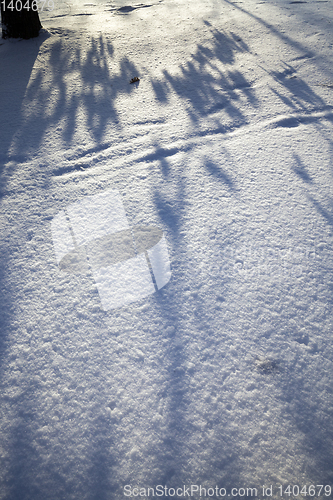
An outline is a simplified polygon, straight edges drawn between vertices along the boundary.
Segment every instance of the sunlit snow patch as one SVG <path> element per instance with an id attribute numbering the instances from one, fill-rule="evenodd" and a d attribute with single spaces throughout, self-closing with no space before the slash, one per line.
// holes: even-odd
<path id="1" fill-rule="evenodd" d="M 51 223 L 51 229 L 57 264 L 62 271 L 73 273 L 85 272 L 90 268 L 93 274 L 101 301 L 102 307 L 105 311 L 136 301 L 149 295 L 160 289 L 167 284 L 171 277 L 170 263 L 166 240 L 162 230 L 154 226 L 137 226 L 130 229 L 120 194 L 117 190 L 109 190 L 98 195 L 87 197 L 68 206 L 66 211 L 62 210 L 54 218 Z"/>

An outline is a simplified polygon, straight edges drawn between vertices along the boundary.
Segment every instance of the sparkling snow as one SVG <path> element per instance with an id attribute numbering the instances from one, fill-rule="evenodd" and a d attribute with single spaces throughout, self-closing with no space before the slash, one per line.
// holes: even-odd
<path id="1" fill-rule="evenodd" d="M 246 0 L 153 0 L 148 2 L 55 0 L 53 10 L 40 13 L 44 30 L 35 40 L 0 40 L 1 335 L 0 340 L 0 500 L 118 500 L 131 497 L 154 498 L 148 488 L 167 487 L 170 493 L 187 485 L 225 488 L 231 499 L 231 488 L 258 488 L 258 498 L 281 498 L 279 486 L 333 485 L 333 1 Z M 106 227 L 158 227 L 164 236 L 156 251 L 146 249 L 156 271 L 159 259 L 164 262 L 155 281 L 165 284 L 159 291 L 145 274 L 148 295 L 125 305 L 114 288 L 112 297 L 121 306 L 103 311 L 95 272 L 88 264 L 69 273 L 57 263 L 74 247 L 65 223 L 68 212 L 77 221 L 83 243 L 100 236 Z M 124 260 L 118 271 L 102 283 L 108 299 L 112 280 L 126 283 L 126 293 L 143 291 L 129 260 Z M 106 218 L 103 200 L 110 189 L 120 192 L 119 209 Z M 330 490 L 317 487 L 315 498 L 330 498 Z M 58 228 L 58 247 L 52 240 L 52 228 Z M 272 497 L 263 495 L 263 486 L 272 488 Z M 241 490 L 234 498 L 251 498 Z M 284 494 L 283 499 L 306 497 Z"/>

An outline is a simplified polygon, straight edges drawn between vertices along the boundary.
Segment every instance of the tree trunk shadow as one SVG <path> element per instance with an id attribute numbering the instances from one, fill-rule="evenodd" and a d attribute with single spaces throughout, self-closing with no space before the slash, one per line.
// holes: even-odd
<path id="1" fill-rule="evenodd" d="M 24 120 L 22 113 L 22 105 L 31 74 L 41 46 L 48 36 L 44 33 L 38 37 L 31 40 L 9 40 L 3 43 L 0 47 L 0 55 L 2 60 L 1 67 L 0 92 L 2 98 L 1 107 L 0 138 L 1 136 L 0 149 L 0 183 L 2 189 L 3 187 L 3 178 L 4 170 L 9 161 L 14 159 L 10 155 L 11 145 L 17 131 Z"/>

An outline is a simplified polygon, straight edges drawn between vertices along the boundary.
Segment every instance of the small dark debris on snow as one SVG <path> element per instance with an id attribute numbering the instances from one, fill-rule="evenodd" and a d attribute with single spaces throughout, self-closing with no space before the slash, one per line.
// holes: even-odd
<path id="1" fill-rule="evenodd" d="M 271 359 L 258 357 L 255 361 L 255 366 L 258 371 L 264 374 L 269 374 L 278 371 L 279 367 L 277 361 Z"/>

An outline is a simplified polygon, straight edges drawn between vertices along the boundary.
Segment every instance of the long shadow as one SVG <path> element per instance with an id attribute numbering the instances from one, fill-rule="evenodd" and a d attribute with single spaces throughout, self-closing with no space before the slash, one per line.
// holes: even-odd
<path id="1" fill-rule="evenodd" d="M 189 349 L 193 349 L 197 339 L 201 343 L 199 331 L 204 330 L 206 335 L 210 332 L 210 339 L 214 338 L 215 334 L 207 319 L 205 303 L 196 298 L 198 294 L 197 290 L 193 290 L 194 303 L 183 297 L 185 291 L 191 295 L 191 288 L 200 286 L 200 271 L 189 253 L 186 241 L 182 237 L 188 208 L 186 192 L 189 188 L 188 178 L 190 174 L 185 171 L 175 171 L 168 158 L 180 151 L 176 146 L 165 151 L 156 144 L 154 153 L 146 157 L 145 161 L 156 161 L 166 182 L 172 177 L 174 185 L 173 195 L 171 199 L 157 187 L 153 189 L 152 199 L 162 226 L 166 229 L 171 252 L 177 258 L 172 271 L 183 285 L 180 291 L 172 290 L 172 278 L 166 290 L 156 294 L 155 302 L 166 324 L 171 317 L 175 330 L 165 339 L 169 342 L 166 354 L 168 366 L 168 375 L 164 385 L 165 389 L 161 395 L 167 402 L 166 410 L 167 428 L 164 433 L 163 446 L 157 456 L 158 462 L 165 464 L 163 477 L 152 477 L 153 484 L 165 484 L 171 487 L 177 484 L 209 484 L 213 479 L 216 483 L 227 487 L 239 481 L 239 466 L 233 471 L 233 454 L 228 446 L 224 446 L 223 433 L 220 428 L 222 445 L 220 450 L 214 450 L 212 460 L 218 461 L 219 478 L 212 478 L 210 474 L 210 465 L 208 462 L 199 476 L 195 476 L 205 461 L 200 452 L 200 433 L 193 416 L 193 398 L 191 384 L 197 368 L 188 367 Z M 218 121 L 209 133 L 225 133 L 233 127 L 246 123 L 246 118 L 241 111 L 241 99 L 246 99 L 254 108 L 259 104 L 251 85 L 240 72 L 231 68 L 237 54 L 250 50 L 241 38 L 232 33 L 226 33 L 218 30 L 205 21 L 211 32 L 210 42 L 205 45 L 199 45 L 189 61 L 179 67 L 178 75 L 172 75 L 167 71 L 163 71 L 164 81 L 152 79 L 152 86 L 157 100 L 161 103 L 168 102 L 170 93 L 175 92 L 189 103 L 187 112 L 194 125 L 203 117 L 225 111 L 233 125 L 227 125 Z M 224 168 L 210 159 L 203 159 L 201 175 L 213 177 L 231 193 L 237 191 L 236 183 Z M 219 290 L 220 295 L 226 293 L 227 284 L 224 279 L 215 278 L 215 285 Z M 190 455 L 196 464 L 193 472 L 184 466 Z M 215 418 L 208 418 L 208 428 L 219 427 Z M 189 323 L 192 324 L 195 334 L 193 339 L 188 337 Z M 197 130 L 198 135 L 205 135 L 205 131 Z M 198 234 L 203 229 L 197 226 Z"/>
<path id="2" fill-rule="evenodd" d="M 152 189 L 152 199 L 162 226 L 166 231 L 168 242 L 171 247 L 171 254 L 177 256 L 171 271 L 177 276 L 178 283 L 182 283 L 181 290 L 172 290 L 172 278 L 167 288 L 154 296 L 155 303 L 166 325 L 172 317 L 174 332 L 163 336 L 167 342 L 165 357 L 168 368 L 163 390 L 160 395 L 166 402 L 165 411 L 167 424 L 164 431 L 163 444 L 156 456 L 157 463 L 164 463 L 164 474 L 151 477 L 151 484 L 164 484 L 170 487 L 180 484 L 215 484 L 229 488 L 240 483 L 241 467 L 236 450 L 232 448 L 216 414 L 207 418 L 207 429 L 219 433 L 219 450 L 215 444 L 208 462 L 202 457 L 199 443 L 202 438 L 194 417 L 192 385 L 197 367 L 187 366 L 191 348 L 195 350 L 196 340 L 199 345 L 206 343 L 200 337 L 200 331 L 204 331 L 210 342 L 215 342 L 218 350 L 220 340 L 209 321 L 204 298 L 200 299 L 196 288 L 200 287 L 200 271 L 182 235 L 185 230 L 186 213 L 188 209 L 187 190 L 192 188 L 187 171 L 176 171 L 168 159 L 184 149 L 176 146 L 165 149 L 155 143 L 155 151 L 143 159 L 149 162 L 156 162 L 166 183 L 172 178 L 174 189 L 172 198 L 157 187 Z M 244 99 L 255 109 L 259 104 L 251 84 L 244 75 L 232 67 L 238 53 L 248 52 L 249 48 L 239 36 L 218 30 L 205 21 L 211 32 L 210 41 L 205 45 L 199 45 L 186 64 L 181 65 L 176 76 L 165 70 L 163 81 L 153 79 L 151 83 L 157 100 L 161 103 L 167 103 L 172 92 L 188 102 L 187 113 L 195 126 L 204 117 L 216 115 L 215 128 L 209 130 L 209 134 L 223 134 L 235 127 L 245 124 L 248 120 L 241 110 Z M 233 196 L 238 190 L 237 185 L 224 166 L 205 158 L 200 172 L 200 176 L 212 177 Z M 228 281 L 224 276 L 211 277 L 213 291 L 218 292 L 217 304 L 223 303 L 227 293 Z M 224 110 L 231 124 L 221 123 L 217 114 Z M 189 456 L 193 457 L 193 470 L 189 470 L 186 464 Z M 211 476 L 212 463 L 219 471 L 218 478 Z M 195 333 L 192 338 L 188 336 L 190 322 Z M 205 135 L 205 131 L 198 129 L 196 135 Z M 184 291 L 192 297 L 193 301 L 185 298 Z M 201 361 L 205 361 L 205 355 L 199 356 Z M 201 232 L 203 228 L 198 225 L 197 232 Z M 223 385 L 223 381 L 216 381 L 218 385 Z M 215 362 L 218 367 L 218 353 Z"/>
<path id="3" fill-rule="evenodd" d="M 331 484 L 333 480 L 333 464 L 332 441 L 333 432 L 332 417 L 329 401 L 332 401 L 332 391 L 329 383 L 318 384 L 317 392 L 313 387 L 310 379 L 311 369 L 301 365 L 290 365 L 281 378 L 281 386 L 282 394 L 281 398 L 284 402 L 286 415 L 302 437 L 302 443 L 305 453 L 309 458 L 304 464 L 304 468 L 310 478 L 318 484 Z M 333 226 L 333 206 L 332 199 L 326 206 L 317 199 L 320 195 L 320 186 L 316 186 L 315 180 L 309 173 L 304 163 L 298 155 L 294 153 L 294 162 L 291 167 L 294 172 L 304 184 L 305 195 L 318 214 L 332 230 Z M 310 357 L 312 366 L 316 364 L 316 369 L 321 370 L 324 376 L 326 375 L 325 366 L 329 372 L 332 368 L 330 354 L 332 347 L 330 338 L 322 338 L 323 345 L 318 349 L 316 342 L 307 354 L 303 354 L 304 360 Z M 327 288 L 326 304 L 321 307 L 329 309 L 333 301 L 332 272 L 328 258 L 323 262 L 319 258 L 313 263 L 315 271 L 319 276 L 317 280 L 321 287 L 325 284 Z M 305 337 L 295 334 L 296 341 L 307 346 L 309 342 L 309 336 L 315 335 L 316 331 L 312 332 L 310 328 L 306 326 L 308 333 Z M 297 379 L 298 389 L 296 393 L 293 384 Z M 316 190 L 317 194 L 309 194 L 309 189 Z M 314 285 L 311 291 L 317 301 Z M 307 368 L 309 377 L 304 377 L 304 372 Z M 326 496 L 333 498 L 333 493 Z M 299 318 L 301 323 L 304 318 Z M 318 410 L 323 401 L 323 406 Z M 314 126 L 318 126 L 315 120 Z M 325 393 L 325 401 L 322 400 Z"/>
<path id="4" fill-rule="evenodd" d="M 193 123 L 197 124 L 200 119 L 224 109 L 236 126 L 247 123 L 240 102 L 240 96 L 254 107 L 258 106 L 258 101 L 250 82 L 240 73 L 231 67 L 237 53 L 250 51 L 247 45 L 238 37 L 232 34 L 227 34 L 212 28 L 213 41 L 210 47 L 199 46 L 186 64 L 182 64 L 176 76 L 164 71 L 164 80 L 153 80 L 152 84 L 157 100 L 162 103 L 168 102 L 171 90 L 189 102 L 187 112 Z M 320 418 L 313 417 L 313 408 L 310 409 L 310 396 L 305 382 L 297 395 L 293 394 L 293 379 L 296 375 L 292 369 L 285 379 L 282 378 L 282 398 L 290 407 L 289 421 L 304 435 L 304 448 L 310 458 L 312 452 L 312 465 L 308 468 L 309 476 L 323 483 L 333 480 L 326 473 L 333 461 L 331 446 L 332 425 L 328 424 L 324 429 Z M 169 463 L 164 480 L 175 483 L 175 478 L 184 478 L 184 471 L 178 458 L 187 452 L 178 445 L 175 437 L 180 431 L 190 439 L 191 435 L 191 427 L 188 421 L 190 376 L 184 369 L 179 369 L 179 378 L 175 379 L 172 372 L 179 363 L 186 363 L 187 353 L 186 339 L 178 341 L 178 355 L 171 348 L 168 354 L 170 361 L 168 392 L 170 399 L 169 410 L 168 438 L 166 442 L 169 451 L 178 457 Z M 302 78 L 295 78 L 295 68 L 287 63 L 281 72 L 275 71 L 270 73 L 275 82 L 283 88 L 281 92 L 271 89 L 291 110 L 309 110 L 309 105 L 315 108 L 328 108 L 325 102 Z M 174 253 L 182 256 L 183 264 L 187 256 L 187 245 L 181 242 L 179 236 L 182 232 L 183 219 L 182 214 L 186 204 L 185 181 L 178 176 L 178 190 L 173 203 L 155 188 L 153 198 L 162 223 L 168 228 Z M 301 57 L 313 57 L 314 53 L 308 50 L 299 42 L 290 38 L 277 28 L 235 4 L 226 0 L 230 4 L 250 16 L 299 53 Z M 169 310 L 175 319 L 177 333 L 183 331 L 180 310 L 186 310 L 183 296 L 171 297 L 170 293 L 168 300 L 158 299 L 161 312 L 167 318 Z M 221 468 L 221 477 L 226 481 L 222 485 L 237 483 L 237 473 L 240 469 L 239 465 L 226 445 L 226 458 L 219 461 L 217 449 L 216 454 L 216 461 Z M 207 172 L 213 175 L 233 193 L 237 190 L 231 176 L 221 166 L 207 160 L 204 166 Z M 295 154 L 295 163 L 293 169 L 296 175 L 310 185 L 313 181 L 299 157 Z M 170 177 L 171 169 L 165 157 L 158 158 L 160 151 L 156 145 L 157 154 L 148 159 L 157 161 L 166 180 Z M 203 303 L 197 307 L 196 325 L 203 325 L 206 331 L 210 331 L 210 325 L 204 322 L 205 308 Z M 312 201 L 331 226 L 333 218 L 331 214 L 316 202 Z M 228 131 L 228 127 L 218 124 L 219 134 Z M 226 66 L 222 71 L 216 62 L 223 62 Z M 180 276 L 182 270 L 177 267 L 173 270 Z M 291 121 L 280 126 L 295 126 Z M 308 408 L 302 412 L 305 400 L 308 404 Z M 175 424 L 174 415 L 177 415 L 178 428 Z M 228 471 L 229 475 L 225 476 L 222 471 Z M 212 76 L 212 68 L 217 76 Z M 171 149 L 171 154 L 178 151 Z M 200 130 L 195 132 L 200 136 Z"/>
<path id="5" fill-rule="evenodd" d="M 35 63 L 41 47 L 48 37 L 48 34 L 43 33 L 37 38 L 30 40 L 10 41 L 0 44 L 1 68 L 0 86 L 1 102 L 1 113 L 0 134 L 1 138 L 0 147 L 0 197 L 6 185 L 2 176 L 6 163 L 12 159 L 11 154 L 11 148 L 12 142 L 17 132 L 24 124 L 25 118 L 23 114 L 22 106 Z"/>
<path id="6" fill-rule="evenodd" d="M 160 333 L 167 346 L 164 359 L 167 366 L 167 373 L 159 397 L 166 402 L 164 409 L 166 424 L 163 428 L 163 441 L 156 454 L 156 459 L 159 464 L 164 464 L 164 474 L 150 476 L 148 484 L 162 484 L 168 486 L 197 484 L 208 485 L 214 484 L 231 489 L 236 484 L 241 484 L 241 467 L 235 446 L 231 444 L 217 414 L 202 416 L 200 409 L 195 407 L 195 392 L 193 386 L 197 389 L 195 377 L 199 364 L 206 361 L 205 349 L 216 343 L 216 359 L 210 361 L 217 368 L 219 364 L 220 335 L 217 335 L 210 323 L 205 297 L 200 298 L 201 273 L 197 266 L 198 262 L 190 255 L 187 243 L 183 238 L 186 228 L 188 205 L 186 200 L 189 187 L 188 179 L 189 175 L 185 170 L 175 171 L 162 150 L 157 151 L 149 160 L 158 162 L 159 167 L 166 181 L 172 175 L 175 189 L 170 196 L 157 186 L 152 189 L 152 197 L 161 225 L 165 229 L 173 263 L 172 272 L 177 278 L 177 282 L 182 284 L 180 289 L 173 289 L 172 278 L 168 286 L 152 297 L 162 319 L 163 325 L 172 323 L 173 329 L 171 333 L 163 329 Z M 202 167 L 202 176 L 212 176 L 233 194 L 236 189 L 236 184 L 225 170 L 210 160 L 204 160 Z M 219 435 L 219 445 L 214 439 L 214 447 L 210 457 L 203 456 L 200 444 L 204 439 L 205 431 L 201 432 L 195 419 L 198 414 L 207 424 L 207 430 Z M 228 287 L 228 281 L 225 277 L 213 275 L 211 279 L 212 288 L 219 293 L 218 301 L 224 302 Z M 189 357 L 193 357 L 193 350 L 197 355 L 198 367 L 189 363 Z M 214 472 L 218 469 L 218 477 L 211 477 L 212 463 Z M 221 390 L 223 382 L 217 378 L 216 383 Z M 188 468 L 187 464 L 189 457 L 193 457 L 191 461 L 192 469 Z M 196 230 L 200 233 L 202 229 L 199 225 Z M 205 403 L 199 400 L 199 406 Z M 205 332 L 202 339 L 200 332 Z M 202 348 L 203 353 L 197 352 Z"/>
<path id="7" fill-rule="evenodd" d="M 62 39 L 52 37 L 44 31 L 38 38 L 27 41 L 7 41 L 0 45 L 1 67 L 0 86 L 2 119 L 0 125 L 0 196 L 6 198 L 8 181 L 13 173 L 17 173 L 27 159 L 36 155 L 43 144 L 47 130 L 58 125 L 62 128 L 62 140 L 68 144 L 72 141 L 82 112 L 87 126 L 96 145 L 95 151 L 104 147 L 101 140 L 108 122 L 112 121 L 119 127 L 117 112 L 112 102 L 118 93 L 129 93 L 134 89 L 129 83 L 130 78 L 136 73 L 135 66 L 124 57 L 114 73 L 108 69 L 107 63 L 113 56 L 113 45 L 101 36 L 92 37 L 87 51 L 83 55 L 79 48 L 73 52 L 66 48 L 66 36 Z M 94 445 L 89 466 L 83 465 L 82 469 L 88 470 L 89 478 L 78 485 L 71 484 L 66 475 L 67 471 L 57 466 L 57 453 L 50 459 L 49 452 L 36 442 L 40 428 L 45 425 L 37 415 L 40 404 L 39 395 L 27 388 L 20 397 L 5 400 L 7 410 L 13 417 L 7 436 L 7 455 L 2 462 L 1 476 L 5 481 L 0 493 L 1 498 L 16 500 L 29 500 L 69 498 L 111 498 L 117 487 L 112 481 L 110 470 L 113 466 L 112 453 L 112 433 L 108 432 L 107 423 L 101 421 L 92 440 Z M 1 240 L 0 299 L 0 362 L 5 358 L 9 341 L 16 342 L 11 337 L 17 304 L 18 292 L 14 294 L 9 274 L 13 241 L 9 241 L 14 231 Z M 48 187 L 49 181 L 47 177 L 40 186 Z M 73 467 L 70 475 L 77 476 Z M 81 80 L 77 86 L 77 76 Z M 29 376 L 25 382 L 29 386 Z"/>
<path id="8" fill-rule="evenodd" d="M 4 42 L 0 40 L 1 71 L 0 78 L 1 111 L 0 132 L 0 202 L 6 195 L 7 190 L 6 185 L 7 179 L 11 174 L 14 165 L 11 161 L 11 145 L 15 135 L 24 122 L 24 117 L 22 113 L 22 105 L 35 62 L 38 56 L 40 48 L 47 38 L 46 33 L 35 39 L 26 41 L 10 40 Z M 0 271 L 0 365 L 2 370 L 3 362 L 8 354 L 8 349 L 14 324 L 17 304 L 14 298 L 15 294 L 15 286 L 12 282 L 10 272 L 10 264 L 12 249 L 8 242 L 8 227 L 3 223 L 0 245 L 1 256 Z M 1 496 L 15 492 L 16 498 L 20 498 L 21 493 L 24 489 L 20 476 L 22 463 L 23 451 L 20 451 L 20 458 L 14 455 L 8 462 L 6 457 L 2 457 L 1 478 L 3 478 L 13 458 L 17 459 L 14 473 L 15 481 L 11 484 L 6 482 L 0 486 Z M 25 422 L 22 428 L 16 429 L 11 439 L 15 440 L 14 449 L 22 450 L 28 440 Z M 13 399 L 18 411 L 17 420 L 28 421 L 30 416 L 28 411 L 24 412 L 19 400 Z M 3 393 L 1 405 L 3 412 L 7 406 L 11 411 L 12 399 L 7 400 Z M 8 443 L 11 451 L 13 448 L 12 443 Z M 26 453 L 30 456 L 30 450 Z"/>

